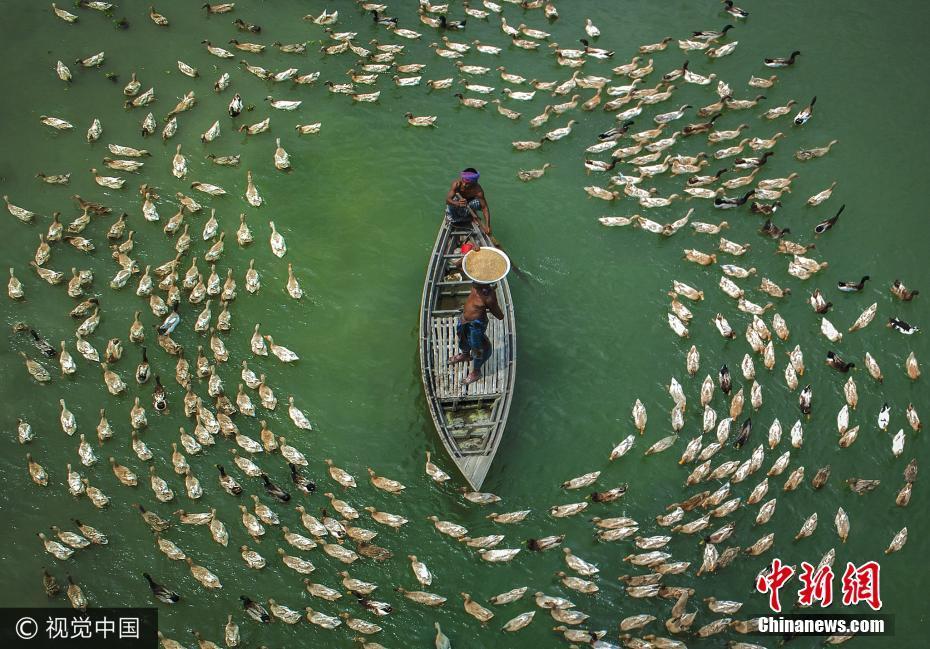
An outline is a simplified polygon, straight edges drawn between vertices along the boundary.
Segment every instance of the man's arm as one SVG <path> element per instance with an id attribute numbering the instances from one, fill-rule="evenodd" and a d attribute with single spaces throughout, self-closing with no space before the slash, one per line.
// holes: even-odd
<path id="1" fill-rule="evenodd" d="M 496 293 L 492 293 L 492 297 L 490 303 L 486 304 L 489 310 L 497 319 L 502 320 L 504 319 L 504 315 L 502 310 L 497 300 Z"/>
<path id="2" fill-rule="evenodd" d="M 491 231 L 491 218 L 489 209 L 483 190 L 476 196 L 479 200 L 481 207 L 485 220 L 487 229 L 489 235 Z"/>
<path id="3" fill-rule="evenodd" d="M 454 180 L 446 197 L 446 204 L 451 206 L 464 207 L 467 203 L 463 198 L 456 199 L 455 197 L 458 192 L 458 182 Z"/>

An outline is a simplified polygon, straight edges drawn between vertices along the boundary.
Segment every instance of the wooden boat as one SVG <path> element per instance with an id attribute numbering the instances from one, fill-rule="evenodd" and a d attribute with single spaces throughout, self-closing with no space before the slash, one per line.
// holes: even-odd
<path id="1" fill-rule="evenodd" d="M 421 373 L 430 412 L 439 436 L 449 455 L 472 488 L 478 491 L 485 479 L 503 435 L 508 416 L 515 379 L 516 359 L 515 321 L 510 290 L 506 277 L 496 285 L 497 298 L 504 315 L 503 321 L 490 316 L 486 336 L 491 341 L 492 353 L 482 369 L 482 377 L 472 384 L 463 385 L 471 363 L 449 364 L 450 358 L 458 353 L 457 324 L 462 308 L 471 288 L 471 281 L 452 263 L 462 258 L 459 248 L 468 241 L 482 247 L 493 246 L 491 240 L 476 225 L 466 226 L 450 225 L 444 217 L 429 262 L 422 296 L 419 338 Z"/>

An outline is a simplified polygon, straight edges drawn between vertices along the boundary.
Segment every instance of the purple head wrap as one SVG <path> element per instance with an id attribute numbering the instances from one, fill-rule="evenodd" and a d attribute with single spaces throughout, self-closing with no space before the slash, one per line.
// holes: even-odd
<path id="1" fill-rule="evenodd" d="M 460 175 L 461 179 L 467 182 L 475 182 L 480 178 L 480 173 L 476 172 L 469 172 L 463 171 Z"/>

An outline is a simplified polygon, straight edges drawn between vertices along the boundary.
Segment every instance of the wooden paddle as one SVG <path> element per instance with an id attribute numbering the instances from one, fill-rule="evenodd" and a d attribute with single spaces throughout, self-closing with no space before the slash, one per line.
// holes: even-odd
<path id="1" fill-rule="evenodd" d="M 523 270 L 519 268 L 508 254 L 508 257 L 511 261 L 511 269 L 519 276 L 524 279 L 528 277 Z M 506 252 L 503 247 L 495 236 L 488 231 L 488 235 L 491 240 L 492 244 L 506 254 Z M 480 218 L 478 216 L 468 203 L 466 202 L 466 208 L 471 217 L 476 221 L 481 222 Z"/>

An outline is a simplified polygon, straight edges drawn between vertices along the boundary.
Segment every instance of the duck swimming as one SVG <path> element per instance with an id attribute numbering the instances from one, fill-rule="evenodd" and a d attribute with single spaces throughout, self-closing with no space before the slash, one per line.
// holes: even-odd
<path id="1" fill-rule="evenodd" d="M 806 124 L 813 115 L 813 107 L 816 102 L 817 98 L 816 96 L 811 100 L 810 104 L 800 111 L 795 117 L 793 121 L 796 127 Z"/>
<path id="2" fill-rule="evenodd" d="M 835 143 L 836 144 L 839 140 L 831 140 L 826 146 L 803 150 L 796 151 L 795 157 L 800 161 L 810 160 L 817 157 L 821 157 L 827 154 Z"/>
<path id="3" fill-rule="evenodd" d="M 799 51 L 793 51 L 789 57 L 785 58 L 766 58 L 762 61 L 766 67 L 774 68 L 778 68 L 792 66 L 795 62 L 797 56 L 802 53 Z"/>
<path id="4" fill-rule="evenodd" d="M 147 572 L 142 574 L 147 581 L 154 596 L 160 601 L 167 604 L 176 604 L 181 598 L 179 594 L 154 581 L 150 575 Z"/>
<path id="5" fill-rule="evenodd" d="M 723 0 L 725 7 L 724 11 L 734 17 L 741 19 L 745 19 L 749 17 L 749 13 L 741 8 L 735 6 L 733 0 Z"/>
<path id="6" fill-rule="evenodd" d="M 751 190 L 739 198 L 717 197 L 714 200 L 714 207 L 720 209 L 733 209 L 741 206 L 744 204 L 754 195 L 755 191 Z"/>
<path id="7" fill-rule="evenodd" d="M 815 234 L 822 234 L 831 229 L 836 223 L 839 217 L 845 208 L 845 203 L 832 218 L 823 221 L 815 226 L 814 230 Z"/>
<path id="8" fill-rule="evenodd" d="M 862 277 L 859 282 L 850 282 L 838 281 L 837 287 L 840 291 L 847 292 L 857 292 L 863 289 L 866 281 L 867 281 L 871 278 L 867 275 Z"/>
<path id="9" fill-rule="evenodd" d="M 886 326 L 906 335 L 911 335 L 920 331 L 920 329 L 911 325 L 904 321 L 894 317 L 888 319 Z"/>
<path id="10" fill-rule="evenodd" d="M 906 286 L 899 280 L 895 279 L 890 289 L 891 292 L 894 296 L 903 301 L 910 301 L 920 293 L 918 290 L 908 290 Z"/>
<path id="11" fill-rule="evenodd" d="M 847 363 L 838 355 L 831 351 L 827 351 L 826 364 L 842 373 L 846 373 L 851 369 L 855 367 L 855 363 Z"/>

